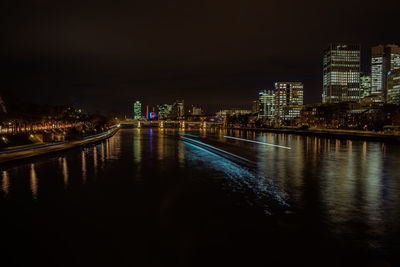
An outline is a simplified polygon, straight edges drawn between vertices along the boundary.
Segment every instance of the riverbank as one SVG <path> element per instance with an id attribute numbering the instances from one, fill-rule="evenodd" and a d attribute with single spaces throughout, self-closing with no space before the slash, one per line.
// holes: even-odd
<path id="1" fill-rule="evenodd" d="M 260 132 L 266 132 L 279 133 L 292 134 L 314 136 L 332 138 L 353 139 L 373 141 L 396 142 L 400 142 L 400 135 L 396 134 L 383 133 L 370 131 L 348 130 L 322 129 L 313 128 L 307 129 L 285 128 L 278 129 L 274 128 L 261 128 L 239 127 L 230 127 L 226 129 L 241 130 L 246 130 Z"/>
<path id="2" fill-rule="evenodd" d="M 40 156 L 67 150 L 81 146 L 100 141 L 108 138 L 114 135 L 119 129 L 117 126 L 103 133 L 95 135 L 89 136 L 83 139 L 75 141 L 54 143 L 48 144 L 32 147 L 22 148 L 0 152 L 0 164 L 4 164 L 14 162 L 20 160 L 24 160 L 29 159 Z"/>

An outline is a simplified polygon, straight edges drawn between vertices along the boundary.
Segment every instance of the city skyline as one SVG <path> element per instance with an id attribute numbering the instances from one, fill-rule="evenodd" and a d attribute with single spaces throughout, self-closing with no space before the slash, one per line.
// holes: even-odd
<path id="1" fill-rule="evenodd" d="M 229 106 L 245 107 L 253 97 L 253 90 L 260 88 L 272 89 L 275 81 L 299 81 L 304 84 L 305 92 L 304 104 L 315 103 L 321 101 L 322 85 L 322 62 L 323 50 L 332 42 L 361 44 L 361 71 L 369 72 L 371 47 L 381 44 L 400 44 L 396 33 L 395 9 L 374 6 L 367 3 L 343 2 L 324 13 L 317 12 L 323 4 L 311 1 L 303 3 L 267 3 L 255 1 L 244 4 L 223 1 L 216 5 L 208 1 L 191 6 L 183 3 L 172 4 L 160 3 L 156 5 L 124 3 L 114 4 L 111 9 L 105 2 L 98 1 L 94 4 L 81 4 L 78 8 L 71 2 L 60 3 L 63 9 L 56 9 L 44 1 L 20 6 L 12 2 L 7 2 L 6 29 L 4 37 L 1 68 L 5 76 L 1 90 L 9 90 L 26 99 L 39 103 L 75 103 L 79 106 L 87 106 L 90 111 L 119 109 L 126 113 L 132 100 L 139 94 L 144 102 L 154 106 L 160 103 L 169 103 L 178 97 L 185 99 L 188 105 L 194 104 L 202 106 L 209 110 L 218 111 L 220 103 L 229 103 Z M 290 20 L 279 20 L 279 13 L 291 12 Z M 373 14 L 374 20 L 362 19 Z M 347 11 L 341 10 L 340 5 L 346 5 Z M 153 14 L 158 21 L 149 20 Z M 268 17 L 260 10 L 268 10 Z M 142 11 L 148 12 L 149 16 L 141 15 Z M 344 27 L 352 30 L 341 31 Z M 224 13 L 224 20 L 219 19 Z M 341 19 L 337 20 L 338 13 Z"/>

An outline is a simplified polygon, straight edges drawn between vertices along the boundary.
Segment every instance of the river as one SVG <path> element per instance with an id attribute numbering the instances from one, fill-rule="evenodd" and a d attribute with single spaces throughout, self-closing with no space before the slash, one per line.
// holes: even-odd
<path id="1" fill-rule="evenodd" d="M 250 154 L 255 163 L 253 167 L 236 162 L 179 138 L 177 129 L 123 129 L 107 140 L 80 148 L 0 167 L 0 247 L 1 263 L 5 266 L 281 266 L 285 265 L 330 266 L 367 266 L 372 263 L 379 267 L 399 264 L 400 238 L 400 144 L 333 139 L 282 134 L 218 129 L 185 131 L 194 139 L 199 136 L 231 147 L 230 153 L 245 157 Z M 229 138 L 223 136 L 252 140 L 258 143 Z"/>

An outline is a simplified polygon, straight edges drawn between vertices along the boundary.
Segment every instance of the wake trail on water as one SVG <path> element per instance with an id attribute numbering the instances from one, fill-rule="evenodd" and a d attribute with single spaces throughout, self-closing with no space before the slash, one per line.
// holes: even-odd
<path id="1" fill-rule="evenodd" d="M 183 143 L 190 149 L 186 149 L 194 166 L 201 166 L 202 169 L 207 168 L 212 172 L 216 172 L 220 175 L 215 175 L 216 178 L 224 180 L 222 184 L 225 190 L 229 190 L 233 193 L 238 193 L 244 197 L 249 205 L 263 208 L 265 214 L 270 215 L 281 212 L 288 212 L 289 205 L 286 200 L 287 194 L 270 179 L 256 174 L 256 170 L 252 170 L 212 152 L 204 148 L 185 142 Z"/>

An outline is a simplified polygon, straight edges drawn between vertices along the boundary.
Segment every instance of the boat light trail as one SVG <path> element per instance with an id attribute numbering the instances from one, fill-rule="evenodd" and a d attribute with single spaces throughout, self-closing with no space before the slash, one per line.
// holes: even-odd
<path id="1" fill-rule="evenodd" d="M 177 134 L 182 135 L 189 136 L 193 137 L 198 138 L 198 136 L 190 134 L 178 132 L 180 133 Z"/>
<path id="2" fill-rule="evenodd" d="M 291 149 L 290 147 L 278 145 L 267 143 L 257 141 L 246 139 L 239 138 L 230 136 L 224 136 L 224 138 L 240 140 L 240 141 L 244 141 L 254 143 L 270 146 L 282 148 L 287 149 Z"/>
<path id="3" fill-rule="evenodd" d="M 218 148 L 214 146 L 212 146 L 202 142 L 189 138 L 183 136 L 182 138 L 185 140 L 189 140 L 198 144 L 215 150 L 223 153 L 230 156 L 235 157 L 246 162 L 253 163 L 253 164 L 255 163 L 245 158 L 241 157 L 237 155 L 226 151 Z M 194 145 L 193 143 L 192 145 Z"/>

